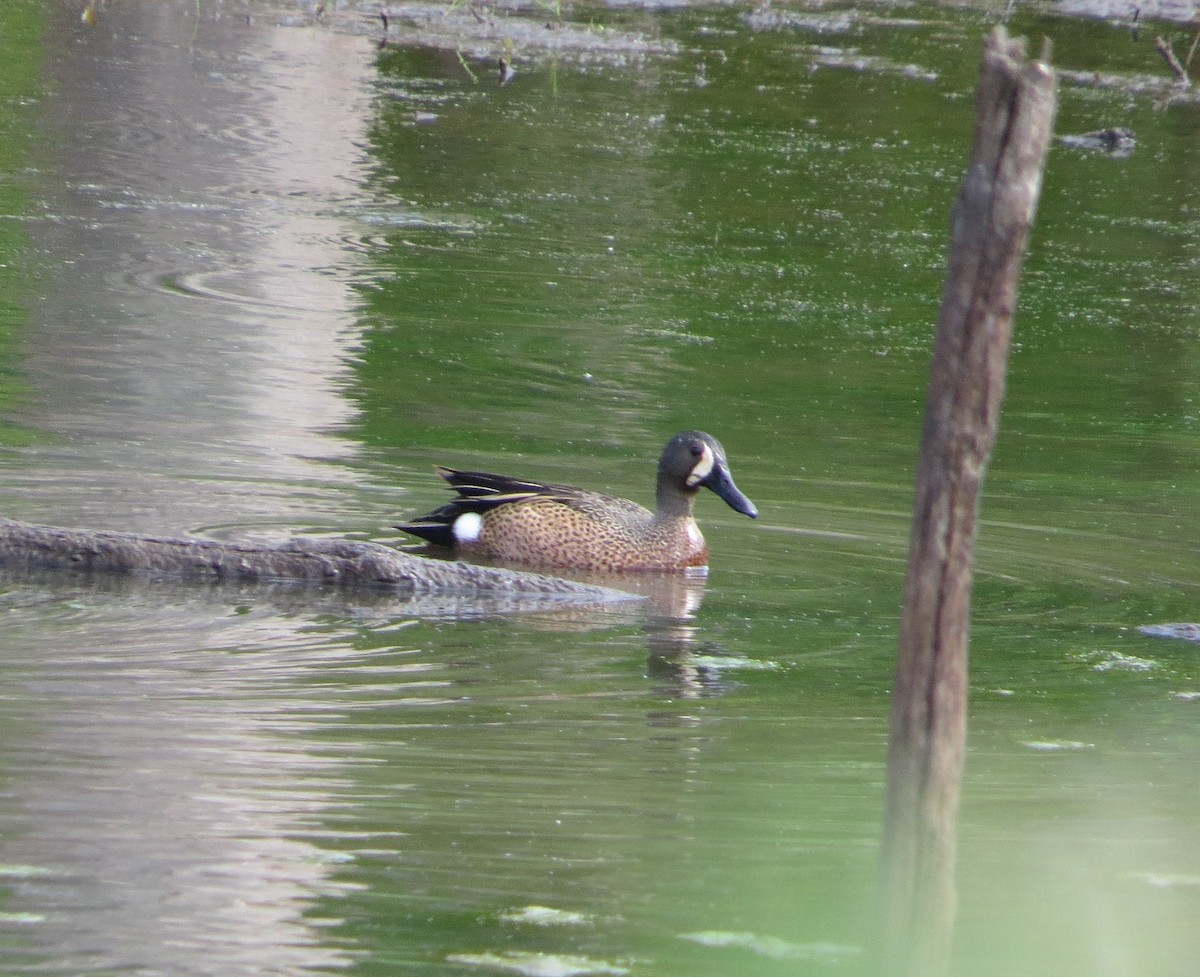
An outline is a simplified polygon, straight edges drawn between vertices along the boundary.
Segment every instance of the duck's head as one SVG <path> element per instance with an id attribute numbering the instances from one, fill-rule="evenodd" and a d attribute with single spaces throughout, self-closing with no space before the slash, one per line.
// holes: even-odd
<path id="1" fill-rule="evenodd" d="M 754 503 L 737 488 L 730 473 L 724 450 L 716 439 L 703 432 L 689 431 L 678 434 L 668 442 L 661 456 L 658 469 L 658 478 L 660 505 L 663 500 L 664 490 L 682 494 L 690 500 L 701 487 L 709 488 L 735 510 L 753 518 L 757 517 L 758 511 Z"/>

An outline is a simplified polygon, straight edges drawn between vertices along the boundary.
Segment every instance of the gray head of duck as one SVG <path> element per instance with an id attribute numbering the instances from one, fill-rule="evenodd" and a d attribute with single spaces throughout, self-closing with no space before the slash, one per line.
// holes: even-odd
<path id="1" fill-rule="evenodd" d="M 710 489 L 736 511 L 753 518 L 757 517 L 758 511 L 753 502 L 738 489 L 731 476 L 724 450 L 716 439 L 703 432 L 689 431 L 678 434 L 668 442 L 660 458 L 658 469 L 658 501 L 660 509 L 671 506 L 672 499 L 684 499 L 689 507 L 692 499 L 701 487 Z"/>

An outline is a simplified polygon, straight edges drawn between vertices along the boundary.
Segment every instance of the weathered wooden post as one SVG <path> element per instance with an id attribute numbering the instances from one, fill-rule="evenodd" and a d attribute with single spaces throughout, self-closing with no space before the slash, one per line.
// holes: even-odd
<path id="1" fill-rule="evenodd" d="M 969 612 L 978 503 L 983 478 L 998 427 L 1020 267 L 1037 204 L 1055 110 L 1056 78 L 1048 63 L 1027 61 L 1023 44 L 998 27 L 986 38 L 977 95 L 973 155 L 953 212 L 948 269 L 941 302 L 915 489 L 914 511 L 891 716 L 882 861 L 882 960 L 888 977 L 939 977 L 948 967 L 955 903 L 953 880 L 958 803 L 965 746 Z"/>

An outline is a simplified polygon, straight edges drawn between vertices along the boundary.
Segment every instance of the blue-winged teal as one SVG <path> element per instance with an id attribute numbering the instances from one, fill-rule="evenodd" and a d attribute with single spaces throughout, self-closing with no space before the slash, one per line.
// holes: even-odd
<path id="1" fill-rule="evenodd" d="M 499 475 L 437 467 L 437 471 L 458 494 L 454 499 L 427 515 L 397 528 L 436 544 L 476 556 L 530 565 L 597 571 L 641 571 L 670 570 L 707 565 L 708 547 L 692 515 L 698 489 L 708 487 L 737 511 L 757 518 L 757 507 L 733 484 L 722 445 L 709 435 L 695 431 L 678 434 L 666 446 L 658 464 L 656 510 L 652 512 L 631 501 L 567 486 L 534 482 Z"/>

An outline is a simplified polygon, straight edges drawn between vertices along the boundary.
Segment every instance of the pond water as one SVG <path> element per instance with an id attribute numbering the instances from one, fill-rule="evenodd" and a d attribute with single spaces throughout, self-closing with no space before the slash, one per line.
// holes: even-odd
<path id="1" fill-rule="evenodd" d="M 412 22 L 394 14 L 385 47 L 377 7 L 282 10 L 217 0 L 98 4 L 88 25 L 76 5 L 11 0 L 0 9 L 0 465 L 3 514 L 32 522 L 245 540 L 315 533 L 397 541 L 392 525 L 445 498 L 432 464 L 455 464 L 586 485 L 647 502 L 660 446 L 678 429 L 701 428 L 723 440 L 737 481 L 763 513 L 753 523 L 708 496 L 699 513 L 713 552 L 708 581 L 677 581 L 642 611 L 515 615 L 274 587 L 201 588 L 127 581 L 5 577 L 0 583 L 0 969 L 9 974 L 826 974 L 865 970 L 883 797 L 883 758 L 916 449 L 948 221 L 968 150 L 979 45 L 995 14 L 927 7 L 770 15 L 747 6 L 567 8 L 532 8 L 538 20 L 472 7 L 488 31 L 442 48 L 404 43 Z M 1156 27 L 1016 11 L 1012 32 L 1052 40 L 1064 78 L 1058 132 L 1129 127 L 1138 141 L 1129 157 L 1055 147 L 1023 285 L 1004 420 L 984 499 L 974 611 L 971 728 L 960 832 L 956 973 L 1190 976 L 1200 949 L 1200 645 L 1143 636 L 1138 627 L 1200 615 L 1200 103 L 1173 94 L 1152 43 Z M 496 55 L 515 65 L 511 83 L 496 85 Z"/>

